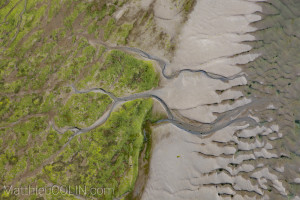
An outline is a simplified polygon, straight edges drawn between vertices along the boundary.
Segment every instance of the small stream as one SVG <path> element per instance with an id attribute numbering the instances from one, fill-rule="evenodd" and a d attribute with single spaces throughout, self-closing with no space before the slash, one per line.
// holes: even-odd
<path id="1" fill-rule="evenodd" d="M 75 133 L 69 139 L 68 143 L 76 136 L 89 131 L 103 124 L 104 124 L 116 107 L 128 101 L 143 98 L 151 98 L 155 99 L 160 102 L 167 114 L 168 118 L 158 121 L 157 124 L 166 122 L 171 123 L 177 127 L 189 133 L 201 136 L 208 135 L 226 127 L 234 123 L 242 122 L 246 122 L 253 125 L 258 123 L 252 118 L 250 117 L 235 118 L 229 113 L 221 116 L 220 118 L 225 119 L 230 119 L 229 121 L 221 123 L 215 123 L 205 124 L 198 126 L 192 125 L 188 123 L 177 120 L 174 116 L 171 110 L 165 101 L 159 97 L 153 94 L 153 91 L 147 91 L 140 93 L 138 93 L 123 97 L 117 97 L 112 93 L 105 90 L 101 88 L 93 88 L 85 90 L 77 90 L 75 86 L 71 84 L 71 86 L 76 94 L 80 94 L 92 92 L 99 92 L 108 95 L 113 101 L 112 105 L 107 112 L 102 115 L 95 123 L 88 127 L 80 129 L 76 127 L 72 127 L 67 129 L 72 131 Z M 158 58 L 147 53 L 137 48 L 129 47 L 111 47 L 104 44 L 100 42 L 100 44 L 105 45 L 109 49 L 115 49 L 137 54 L 148 59 L 152 60 L 156 62 L 160 65 L 162 74 L 164 78 L 169 79 L 174 79 L 182 72 L 199 73 L 199 72 L 203 74 L 209 78 L 214 79 L 220 80 L 224 82 L 243 76 L 243 74 L 239 74 L 229 77 L 227 77 L 212 73 L 201 70 L 196 70 L 184 69 L 170 75 L 168 75 L 164 72 L 168 64 L 168 63 L 162 59 Z M 239 110 L 246 108 L 248 105 L 247 103 L 246 105 L 238 107 Z M 221 121 L 217 119 L 216 121 Z"/>

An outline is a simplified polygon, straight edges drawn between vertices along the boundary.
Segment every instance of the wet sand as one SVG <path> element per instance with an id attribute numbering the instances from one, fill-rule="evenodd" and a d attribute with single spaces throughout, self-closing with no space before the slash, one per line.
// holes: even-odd
<path id="1" fill-rule="evenodd" d="M 294 92 L 298 85 L 297 78 L 300 74 L 297 67 L 298 60 L 295 55 L 285 56 L 288 52 L 280 53 L 280 48 L 275 45 L 281 42 L 287 52 L 291 47 L 286 40 L 277 38 L 285 33 L 298 43 L 299 36 L 292 37 L 297 31 L 293 26 L 285 28 L 283 33 L 273 33 L 273 41 L 268 41 L 268 36 L 262 32 L 267 26 L 271 27 L 287 19 L 294 18 L 294 25 L 299 23 L 297 11 L 291 12 L 294 6 L 280 5 L 279 1 L 273 1 L 273 6 L 258 0 L 247 1 L 243 0 L 199 0 L 180 34 L 177 50 L 170 64 L 166 66 L 165 73 L 171 75 L 181 70 L 190 69 L 180 73 L 174 78 L 162 81 L 162 87 L 152 92 L 163 100 L 176 115 L 176 118 L 199 126 L 224 122 L 245 117 L 250 118 L 257 123 L 252 124 L 247 121 L 237 121 L 206 136 L 192 134 L 169 123 L 153 126 L 153 146 L 149 178 L 143 194 L 142 199 L 276 199 L 299 198 L 299 163 L 297 155 L 300 151 L 297 145 L 300 139 L 292 135 L 295 128 L 294 121 L 299 118 L 299 113 L 289 114 L 292 110 L 288 104 L 292 102 L 295 109 L 299 108 L 299 102 Z M 231 80 L 224 81 L 207 77 L 198 70 L 204 70 L 211 73 L 227 77 L 237 76 Z M 282 11 L 284 19 L 270 19 L 269 15 Z M 272 56 L 277 54 L 281 56 L 283 60 L 272 63 Z M 280 91 L 284 84 L 291 85 L 290 92 Z M 285 67 L 278 77 L 275 70 L 280 71 L 286 62 L 289 67 Z M 275 41 L 273 48 L 265 45 Z M 295 4 L 296 1 L 289 1 L 285 4 Z M 276 66 L 274 72 L 269 62 Z M 265 40 L 267 44 L 262 44 L 259 40 Z M 286 83 L 285 79 L 290 80 L 293 84 Z M 269 87 L 273 83 L 276 88 Z M 276 47 L 276 53 L 271 51 Z"/>

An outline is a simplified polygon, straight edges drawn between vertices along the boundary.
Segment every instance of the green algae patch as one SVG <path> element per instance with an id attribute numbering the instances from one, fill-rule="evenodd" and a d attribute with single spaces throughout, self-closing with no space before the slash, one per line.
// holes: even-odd
<path id="1" fill-rule="evenodd" d="M 119 96 L 123 95 L 127 93 L 142 92 L 153 88 L 158 86 L 159 78 L 153 66 L 153 62 L 149 61 L 141 60 L 136 58 L 132 55 L 118 50 L 112 50 L 106 54 L 105 59 L 103 63 L 98 63 L 93 66 L 90 74 L 86 76 L 83 80 L 78 83 L 79 88 L 88 88 L 99 87 L 103 88 L 108 91 L 112 92 L 116 95 Z"/>
<path id="2" fill-rule="evenodd" d="M 138 173 L 138 163 L 139 155 L 143 145 L 143 136 L 142 129 L 144 121 L 151 110 L 152 106 L 152 99 L 139 99 L 125 103 L 117 110 L 113 112 L 105 124 L 87 133 L 82 134 L 73 138 L 69 145 L 58 157 L 53 163 L 44 167 L 44 172 L 52 183 L 60 185 L 63 184 L 70 185 L 74 192 L 76 185 L 82 185 L 86 186 L 88 191 L 92 188 L 111 188 L 111 193 L 93 196 L 94 198 L 109 199 L 113 199 L 113 197 L 118 197 L 132 190 Z"/>
<path id="3" fill-rule="evenodd" d="M 55 122 L 58 127 L 65 127 L 65 126 L 82 128 L 87 127 L 93 124 L 96 120 L 102 116 L 107 109 L 108 105 L 112 103 L 112 101 L 108 95 L 99 93 L 89 92 L 90 93 L 78 94 L 73 94 L 68 100 L 64 106 L 58 110 L 58 114 L 55 118 Z"/>

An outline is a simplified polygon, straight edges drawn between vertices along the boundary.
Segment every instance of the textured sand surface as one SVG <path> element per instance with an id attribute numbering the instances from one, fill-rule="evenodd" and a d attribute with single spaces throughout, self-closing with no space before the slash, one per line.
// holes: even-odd
<path id="1" fill-rule="evenodd" d="M 294 120 L 299 119 L 299 113 L 285 108 L 290 104 L 295 105 L 294 109 L 299 107 L 295 91 L 299 90 L 299 81 L 292 84 L 285 81 L 295 81 L 300 74 L 298 70 L 299 64 L 294 53 L 289 56 L 288 50 L 292 44 L 281 41 L 284 34 L 290 36 L 293 32 L 297 34 L 296 27 L 300 27 L 298 15 L 293 6 L 288 7 L 279 1 L 273 1 L 269 4 L 262 1 L 230 0 L 198 0 L 187 22 L 184 26 L 180 35 L 178 47 L 174 57 L 165 72 L 170 75 L 182 70 L 190 69 L 180 73 L 175 78 L 162 81 L 162 87 L 153 93 L 163 99 L 175 115 L 175 119 L 199 126 L 200 131 L 203 127 L 211 127 L 240 118 L 246 119 L 229 124 L 207 136 L 194 135 L 169 123 L 162 124 L 153 128 L 153 148 L 149 178 L 142 199 L 295 199 L 299 199 L 300 188 L 299 147 L 299 138 L 294 140 L 290 133 L 295 129 Z M 293 27 L 287 26 L 283 32 L 278 34 L 273 33 L 273 38 L 268 41 L 265 33 L 260 32 L 271 26 L 294 17 Z M 287 52 L 279 54 L 287 65 L 292 67 L 284 67 L 283 72 L 277 73 L 284 64 L 277 60 L 278 67 L 271 67 L 273 56 L 280 52 L 280 48 L 272 43 L 279 43 L 286 48 Z M 202 70 L 231 79 L 226 81 L 210 77 Z M 282 87 L 287 84 L 292 86 L 285 92 L 281 92 Z M 291 40 L 298 41 L 299 35 L 295 35 Z M 267 44 L 263 44 L 254 40 L 265 40 Z M 289 4 L 297 4 L 296 1 L 285 1 Z M 263 24 L 259 22 L 262 18 L 266 14 Z M 282 11 L 284 17 L 274 17 L 280 15 Z M 251 119 L 257 123 L 250 123 Z"/>
<path id="2" fill-rule="evenodd" d="M 237 73 L 241 71 L 241 68 L 237 67 L 236 64 L 243 64 L 251 61 L 259 55 L 253 54 L 240 55 L 234 58 L 229 58 L 232 56 L 237 55 L 250 50 L 252 46 L 239 43 L 245 41 L 252 41 L 256 38 L 246 32 L 251 32 L 256 31 L 254 27 L 249 26 L 249 23 L 259 20 L 261 16 L 252 13 L 262 10 L 259 6 L 250 2 L 242 0 L 230 0 L 226 1 L 220 0 L 198 0 L 193 12 L 190 15 L 190 19 L 186 24 L 181 34 L 177 52 L 171 65 L 167 68 L 167 72 L 172 72 L 187 68 L 195 70 L 204 69 L 208 71 L 223 75 L 229 76 Z"/>

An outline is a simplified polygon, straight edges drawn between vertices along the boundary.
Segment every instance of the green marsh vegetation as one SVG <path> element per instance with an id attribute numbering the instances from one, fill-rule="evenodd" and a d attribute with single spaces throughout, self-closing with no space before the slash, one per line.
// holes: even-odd
<path id="1" fill-rule="evenodd" d="M 115 94 L 119 96 L 124 95 L 124 93 L 133 92 L 140 92 L 151 89 L 158 86 L 159 78 L 154 69 L 152 61 L 146 61 L 137 59 L 133 56 L 124 52 L 117 50 L 111 50 L 105 54 L 105 60 L 101 63 L 97 63 L 93 65 L 89 74 L 77 84 L 79 88 L 94 87 L 100 87 Z"/>
<path id="2" fill-rule="evenodd" d="M 90 41 L 95 39 L 121 45 L 127 44 L 129 36 L 133 28 L 133 21 L 115 21 L 113 15 L 117 9 L 123 6 L 127 1 L 101 1 L 101 3 L 66 0 L 10 0 L 7 4 L 0 2 L 0 161 L 0 187 L 12 184 L 16 186 L 48 186 L 54 184 L 83 184 L 89 187 L 112 187 L 115 192 L 113 196 L 106 196 L 102 198 L 111 199 L 132 190 L 138 173 L 138 158 L 143 145 L 143 139 L 142 128 L 150 113 L 152 106 L 152 99 L 140 99 L 125 103 L 117 110 L 113 112 L 106 123 L 89 132 L 76 136 L 66 145 L 74 133 L 70 130 L 63 133 L 57 132 L 51 124 L 53 123 L 60 128 L 75 126 L 81 128 L 87 127 L 94 123 L 109 107 L 113 101 L 105 94 L 91 92 L 84 94 L 75 94 L 70 85 L 74 84 L 81 89 L 88 89 L 94 87 L 103 88 L 119 96 L 131 93 L 146 91 L 158 86 L 159 79 L 152 62 L 141 60 L 130 54 L 116 50 L 110 50 L 99 44 L 94 44 Z M 43 199 L 74 199 L 74 196 L 59 196 L 43 195 Z M 19 197 L 0 191 L 1 199 L 18 199 Z M 29 199 L 38 199 L 42 197 L 33 195 Z"/>
<path id="3" fill-rule="evenodd" d="M 75 137 L 64 151 L 60 153 L 53 163 L 44 167 L 43 172 L 52 183 L 71 185 L 74 191 L 75 185 L 84 185 L 89 188 L 96 187 L 100 187 L 113 188 L 116 196 L 120 196 L 133 188 L 138 171 L 138 160 L 140 151 L 143 145 L 143 136 L 141 131 L 145 118 L 151 110 L 152 104 L 152 99 L 140 99 L 125 103 L 118 109 L 112 113 L 107 122 L 103 125 L 87 133 Z M 111 199 L 111 195 L 103 198 Z M 75 171 L 77 173 L 71 173 Z"/>
<path id="4" fill-rule="evenodd" d="M 68 100 L 63 107 L 59 108 L 59 113 L 55 118 L 56 125 L 59 127 L 66 127 L 66 126 L 82 128 L 87 127 L 91 125 L 99 118 L 103 115 L 107 108 L 112 102 L 108 95 L 103 94 L 99 93 L 89 92 L 91 93 L 79 94 L 73 94 Z"/>

